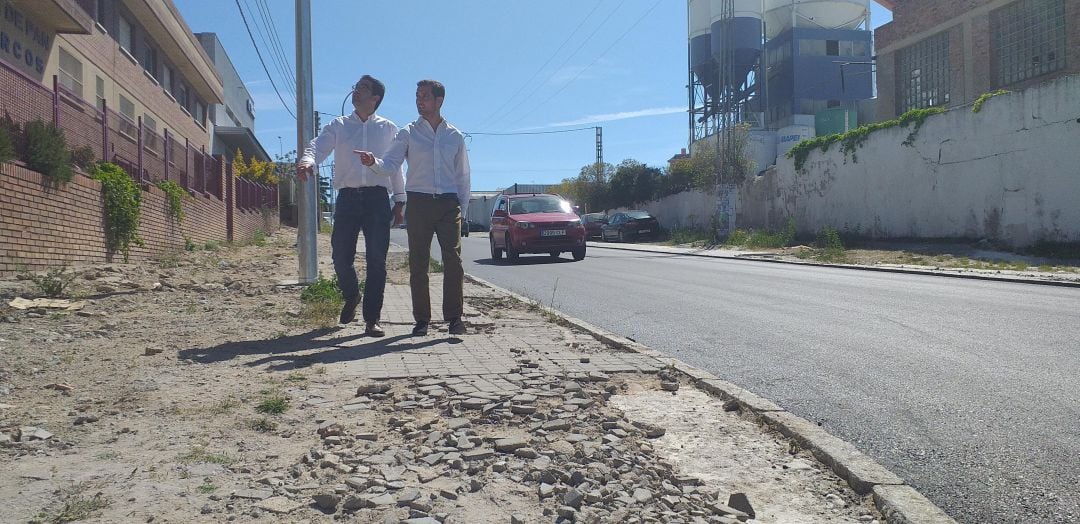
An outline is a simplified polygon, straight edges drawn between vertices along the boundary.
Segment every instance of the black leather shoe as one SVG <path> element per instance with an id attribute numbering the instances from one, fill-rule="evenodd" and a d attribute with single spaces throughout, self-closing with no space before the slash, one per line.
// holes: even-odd
<path id="1" fill-rule="evenodd" d="M 462 335 L 466 334 L 466 327 L 463 321 L 459 318 L 449 320 L 449 334 L 454 335 Z"/>
<path id="2" fill-rule="evenodd" d="M 412 336 L 426 336 L 428 332 L 428 322 L 417 322 L 414 327 L 412 331 Z"/>
<path id="3" fill-rule="evenodd" d="M 340 324 L 347 324 L 353 322 L 356 317 L 356 308 L 358 304 L 358 298 L 355 298 L 346 300 L 341 312 L 339 320 Z"/>

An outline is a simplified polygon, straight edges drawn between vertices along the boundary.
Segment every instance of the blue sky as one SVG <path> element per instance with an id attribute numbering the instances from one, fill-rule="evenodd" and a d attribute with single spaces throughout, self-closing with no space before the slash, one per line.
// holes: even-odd
<path id="1" fill-rule="evenodd" d="M 629 157 L 659 167 L 687 144 L 686 2 L 682 0 L 312 0 L 315 110 L 338 115 L 350 87 L 362 74 L 371 74 L 387 84 L 387 95 L 378 113 L 402 125 L 417 118 L 414 102 L 416 80 L 435 78 L 447 86 L 443 116 L 465 132 L 549 131 L 602 125 L 605 161 L 615 163 Z M 473 190 L 492 190 L 516 183 L 554 183 L 575 175 L 595 158 L 595 134 L 591 131 L 508 137 L 474 136 L 470 144 Z M 235 0 L 173 0 L 194 32 L 216 32 L 253 97 L 257 112 L 255 134 L 272 157 L 283 151 L 296 149 L 295 122 L 278 99 L 249 39 Z M 293 112 L 296 105 L 286 84 L 293 78 L 279 71 L 261 35 L 267 19 L 273 24 L 289 67 L 294 67 L 294 0 L 239 0 L 278 89 Z M 888 12 L 874 4 L 874 26 L 889 20 Z M 265 5 L 269 17 L 260 16 L 259 5 Z"/>

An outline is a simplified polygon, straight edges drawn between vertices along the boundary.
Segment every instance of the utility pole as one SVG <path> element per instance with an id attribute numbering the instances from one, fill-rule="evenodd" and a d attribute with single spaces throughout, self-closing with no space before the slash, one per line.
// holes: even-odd
<path id="1" fill-rule="evenodd" d="M 311 0 L 295 0 L 296 20 L 297 144 L 298 155 L 302 153 L 314 137 L 315 127 L 313 108 L 312 68 L 311 47 Z M 317 237 L 318 211 L 317 198 L 319 173 L 317 165 L 313 169 L 313 176 L 298 184 L 298 219 L 299 283 L 306 284 L 315 281 L 317 277 Z"/>
<path id="2" fill-rule="evenodd" d="M 598 177 L 603 173 L 603 150 L 602 127 L 596 125 L 595 129 L 596 133 L 596 155 L 597 173 Z"/>

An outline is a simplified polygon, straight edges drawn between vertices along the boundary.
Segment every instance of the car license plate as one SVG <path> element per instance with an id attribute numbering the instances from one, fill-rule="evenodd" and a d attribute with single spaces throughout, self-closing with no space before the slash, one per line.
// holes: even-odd
<path id="1" fill-rule="evenodd" d="M 644 229 L 642 230 L 638 230 L 638 233 L 641 234 L 651 233 L 651 230 L 649 229 Z"/>
<path id="2" fill-rule="evenodd" d="M 564 229 L 554 230 L 556 229 L 551 229 L 542 231 L 542 236 L 546 237 L 555 236 L 563 236 L 566 234 Z"/>

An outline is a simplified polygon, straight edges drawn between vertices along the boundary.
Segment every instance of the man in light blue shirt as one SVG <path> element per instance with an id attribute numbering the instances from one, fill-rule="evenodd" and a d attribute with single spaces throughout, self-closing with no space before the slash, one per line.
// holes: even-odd
<path id="1" fill-rule="evenodd" d="M 467 208 L 470 197 L 470 167 L 463 133 L 442 118 L 441 111 L 445 96 L 445 87 L 435 80 L 423 80 L 417 83 L 416 104 L 420 117 L 400 131 L 381 159 L 366 151 L 359 152 L 362 163 L 387 176 L 400 169 L 404 161 L 408 163 L 405 186 L 407 201 L 405 213 L 409 243 L 410 283 L 415 324 L 413 335 L 426 336 L 431 318 L 428 271 L 432 235 L 438 236 L 444 268 L 443 297 L 443 312 L 450 334 L 459 335 L 467 331 L 462 319 L 464 270 L 462 266 L 460 237 L 462 210 Z"/>

